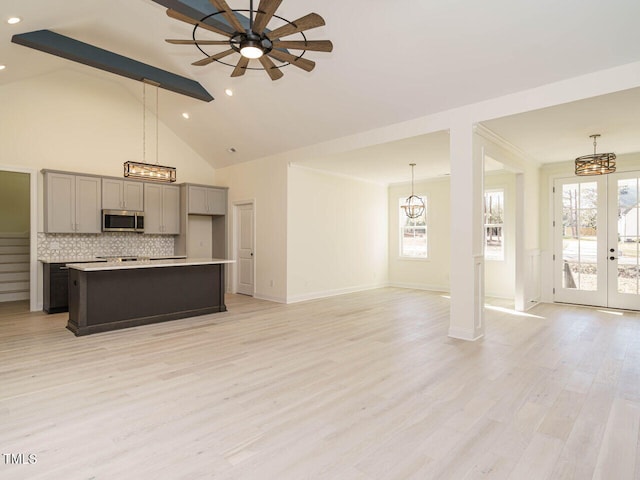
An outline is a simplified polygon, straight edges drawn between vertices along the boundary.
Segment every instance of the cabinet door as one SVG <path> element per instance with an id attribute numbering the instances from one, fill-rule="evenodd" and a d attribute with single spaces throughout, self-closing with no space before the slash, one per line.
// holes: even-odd
<path id="1" fill-rule="evenodd" d="M 208 214 L 207 207 L 207 193 L 208 189 L 204 187 L 192 186 L 188 186 L 188 214 L 201 214 L 205 215 Z"/>
<path id="2" fill-rule="evenodd" d="M 73 233 L 75 230 L 75 207 L 76 203 L 75 198 L 76 193 L 75 186 L 75 177 L 72 175 L 53 173 L 45 173 L 45 192 L 46 190 L 45 222 L 44 226 L 47 233 Z"/>
<path id="3" fill-rule="evenodd" d="M 101 179 L 96 177 L 89 177 L 75 176 L 76 203 L 76 233 L 101 233 Z"/>
<path id="4" fill-rule="evenodd" d="M 102 209 L 121 210 L 124 208 L 123 199 L 123 181 L 110 179 L 102 179 Z"/>
<path id="5" fill-rule="evenodd" d="M 143 196 L 143 184 L 139 182 L 127 181 L 123 181 L 123 190 L 124 206 L 125 210 L 136 211 L 144 211 Z"/>
<path id="6" fill-rule="evenodd" d="M 207 188 L 207 210 L 209 214 L 214 215 L 226 215 L 226 189 Z"/>
<path id="7" fill-rule="evenodd" d="M 159 185 L 144 183 L 144 196 L 145 200 L 144 204 L 145 222 L 145 234 L 158 234 L 162 233 L 163 218 L 162 211 L 162 202 L 163 198 L 162 191 L 162 185 Z"/>
<path id="8" fill-rule="evenodd" d="M 173 186 L 163 186 L 162 194 L 163 214 L 163 223 L 162 234 L 180 234 L 180 192 L 179 187 Z"/>

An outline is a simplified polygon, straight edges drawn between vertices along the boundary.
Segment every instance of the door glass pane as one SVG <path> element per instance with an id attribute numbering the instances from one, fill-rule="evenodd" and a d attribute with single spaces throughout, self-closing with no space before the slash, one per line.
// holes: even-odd
<path id="1" fill-rule="evenodd" d="M 638 294 L 639 248 L 640 238 L 638 228 L 640 215 L 638 201 L 638 178 L 618 180 L 617 197 L 618 227 L 618 252 L 608 252 L 612 256 L 617 256 L 618 260 L 617 279 L 617 289 L 618 293 Z"/>
<path id="2" fill-rule="evenodd" d="M 596 181 L 563 185 L 562 199 L 563 205 L 563 235 L 562 266 L 563 288 L 593 291 L 597 290 L 597 233 L 598 223 L 596 206 L 598 198 L 597 185 Z"/>

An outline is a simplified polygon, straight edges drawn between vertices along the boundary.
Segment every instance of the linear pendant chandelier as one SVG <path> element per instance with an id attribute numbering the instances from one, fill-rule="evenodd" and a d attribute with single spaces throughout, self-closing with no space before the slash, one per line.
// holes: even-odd
<path id="1" fill-rule="evenodd" d="M 139 179 L 158 182 L 176 182 L 176 168 L 158 164 L 158 90 L 159 84 L 147 79 L 143 79 L 143 162 L 128 161 L 124 163 L 124 177 L 134 178 Z M 147 83 L 156 87 L 156 154 L 156 164 L 146 163 L 146 87 Z"/>
<path id="2" fill-rule="evenodd" d="M 613 153 L 596 153 L 597 138 L 601 136 L 600 134 L 594 134 L 589 136 L 593 139 L 593 144 L 594 150 L 593 154 L 579 157 L 575 159 L 575 174 L 579 176 L 588 176 L 608 174 L 616 171 L 616 155 Z"/>

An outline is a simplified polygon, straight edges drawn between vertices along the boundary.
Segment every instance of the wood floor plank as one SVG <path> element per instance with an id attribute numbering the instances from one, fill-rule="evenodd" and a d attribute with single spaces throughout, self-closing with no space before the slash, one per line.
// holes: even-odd
<path id="1" fill-rule="evenodd" d="M 524 314 L 513 311 L 506 301 L 497 301 L 486 312 L 486 337 L 474 343 L 448 338 L 449 300 L 440 294 L 393 287 L 286 305 L 236 295 L 226 297 L 227 312 L 77 338 L 65 329 L 67 314 L 28 313 L 28 302 L 0 304 L 0 443 L 4 452 L 37 454 L 36 465 L 0 464 L 0 479 L 10 479 L 210 478 L 235 480 L 292 479 L 398 480 L 403 479 L 536 479 L 638 478 L 640 449 L 640 314 L 629 312 L 614 316 L 590 308 L 541 304 Z"/>

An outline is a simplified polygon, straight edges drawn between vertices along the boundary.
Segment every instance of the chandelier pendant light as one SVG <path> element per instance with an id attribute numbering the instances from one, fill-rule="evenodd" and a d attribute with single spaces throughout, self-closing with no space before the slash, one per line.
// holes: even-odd
<path id="1" fill-rule="evenodd" d="M 160 182 L 176 182 L 176 167 L 163 166 L 158 164 L 158 140 L 159 136 L 158 131 L 158 90 L 159 84 L 147 79 L 143 79 L 143 137 L 142 141 L 143 145 L 143 162 L 128 161 L 124 163 L 124 177 Z M 156 120 L 156 164 L 146 163 L 146 83 L 156 87 L 156 110 L 155 114 Z"/>
<path id="2" fill-rule="evenodd" d="M 411 186 L 411 195 L 406 199 L 405 203 L 402 207 L 407 217 L 413 219 L 421 217 L 424 213 L 425 209 L 425 204 L 421 197 L 414 195 L 414 171 L 415 163 L 410 163 L 412 175 Z"/>
<path id="3" fill-rule="evenodd" d="M 579 176 L 588 176 L 608 174 L 616 171 L 616 155 L 613 153 L 596 153 L 597 142 L 597 138 L 601 136 L 600 134 L 594 134 L 589 136 L 593 139 L 593 144 L 594 150 L 593 154 L 579 157 L 575 159 L 575 174 Z"/>

